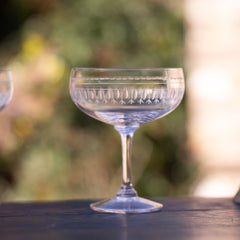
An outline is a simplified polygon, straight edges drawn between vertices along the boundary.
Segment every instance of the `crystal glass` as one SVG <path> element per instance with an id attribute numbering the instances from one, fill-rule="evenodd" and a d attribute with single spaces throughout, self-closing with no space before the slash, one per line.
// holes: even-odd
<path id="1" fill-rule="evenodd" d="M 11 72 L 7 70 L 0 70 L 0 110 L 2 110 L 11 100 L 13 92 L 13 84 Z"/>
<path id="2" fill-rule="evenodd" d="M 240 204 L 240 187 L 239 189 L 235 196 L 234 195 L 234 199 L 233 199 L 235 203 L 236 203 Z"/>
<path id="3" fill-rule="evenodd" d="M 80 110 L 92 117 L 109 124 L 113 125 L 120 135 L 122 146 L 122 183 L 120 189 L 115 197 L 97 202 L 90 205 L 93 210 L 101 212 L 122 213 L 136 213 L 151 212 L 160 210 L 163 206 L 162 204 L 139 197 L 132 184 L 131 177 L 131 150 L 133 134 L 138 129 L 141 124 L 160 118 L 174 110 L 180 103 L 184 94 L 184 80 L 182 68 L 133 69 L 81 68 L 73 68 L 70 75 L 70 94 L 73 101 Z"/>

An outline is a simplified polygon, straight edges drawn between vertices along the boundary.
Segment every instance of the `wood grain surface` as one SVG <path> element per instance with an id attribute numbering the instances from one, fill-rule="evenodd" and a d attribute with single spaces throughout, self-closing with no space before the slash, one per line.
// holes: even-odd
<path id="1" fill-rule="evenodd" d="M 153 199 L 164 204 L 164 208 L 160 212 L 152 213 L 122 215 L 118 214 L 106 214 L 94 212 L 89 208 L 90 201 L 73 200 L 69 201 L 45 202 L 17 203 L 0 203 L 0 240 L 18 239 L 49 240 L 55 239 L 60 240 L 91 239 L 134 240 L 143 239 L 156 240 L 154 239 L 163 240 L 173 239 L 180 240 L 184 239 L 217 240 L 222 239 L 227 240 L 240 240 L 240 206 L 233 203 L 232 199 L 186 198 L 161 198 Z"/>

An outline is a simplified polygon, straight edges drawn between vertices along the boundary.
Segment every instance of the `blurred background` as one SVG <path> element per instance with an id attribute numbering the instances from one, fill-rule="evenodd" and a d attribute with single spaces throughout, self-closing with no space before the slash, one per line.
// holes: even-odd
<path id="1" fill-rule="evenodd" d="M 176 196 L 185 195 L 208 196 L 229 196 L 236 192 L 240 181 L 238 177 L 240 169 L 240 127 L 238 123 L 240 119 L 238 84 L 240 52 L 239 42 L 240 38 L 239 17 L 240 3 L 236 0 L 204 0 L 200 1 L 194 0 L 120 0 L 116 1 L 106 0 L 55 0 L 51 1 L 33 0 L 9 0 L 1 3 L 0 29 L 0 67 L 13 71 L 14 85 L 14 94 L 11 103 L 0 112 L 0 201 L 101 198 L 115 195 L 121 184 L 121 150 L 119 134 L 111 126 L 93 119 L 78 110 L 70 98 L 68 87 L 69 74 L 72 67 L 184 67 L 187 87 L 184 100 L 176 110 L 164 118 L 143 125 L 135 134 L 133 148 L 132 177 L 136 189 L 141 196 Z"/>

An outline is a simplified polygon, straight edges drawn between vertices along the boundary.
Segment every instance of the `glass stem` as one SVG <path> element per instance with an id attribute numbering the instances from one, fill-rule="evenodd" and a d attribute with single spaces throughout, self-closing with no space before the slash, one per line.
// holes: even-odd
<path id="1" fill-rule="evenodd" d="M 120 189 L 117 194 L 118 197 L 133 197 L 137 196 L 137 192 L 134 189 L 132 185 L 131 178 L 131 160 L 132 140 L 134 132 L 134 130 L 133 132 L 127 133 L 120 133 L 122 146 L 122 184 Z"/>

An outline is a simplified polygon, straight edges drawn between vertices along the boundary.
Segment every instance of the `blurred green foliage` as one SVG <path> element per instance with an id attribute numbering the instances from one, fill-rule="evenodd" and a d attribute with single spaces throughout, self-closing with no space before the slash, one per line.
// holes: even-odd
<path id="1" fill-rule="evenodd" d="M 10 105 L 0 113 L 2 119 L 1 130 L 5 129 L 0 140 L 0 200 L 21 200 L 107 197 L 115 194 L 121 182 L 121 159 L 120 140 L 118 134 L 111 126 L 92 119 L 78 110 L 71 101 L 68 91 L 68 80 L 71 67 L 183 67 L 184 24 L 181 8 L 182 1 L 139 0 L 83 0 L 79 1 L 69 0 L 42 1 L 18 0 L 10 0 L 3 5 L 4 13 L 1 17 L 0 52 L 1 56 L 0 65 L 9 67 L 13 72 L 15 83 L 14 99 Z M 184 100 L 179 108 L 164 118 L 142 126 L 135 134 L 133 148 L 133 181 L 140 195 L 151 196 L 181 195 L 189 193 L 196 171 L 196 164 L 190 160 L 186 143 L 186 109 Z"/>

